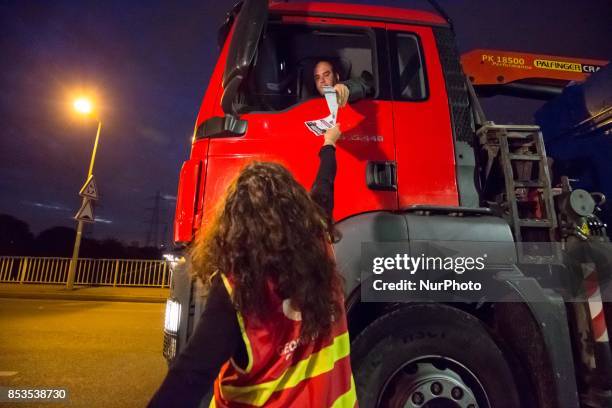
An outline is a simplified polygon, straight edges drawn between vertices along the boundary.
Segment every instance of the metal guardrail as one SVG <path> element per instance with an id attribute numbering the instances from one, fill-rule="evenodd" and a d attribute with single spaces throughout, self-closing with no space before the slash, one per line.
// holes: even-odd
<path id="1" fill-rule="evenodd" d="M 163 288 L 169 286 L 169 262 L 165 260 L 99 259 L 80 258 L 77 262 L 75 281 L 75 285 L 90 285 L 111 286 L 115 287 L 124 286 L 159 287 Z M 23 283 L 62 284 L 66 283 L 71 258 L 2 256 L 0 260 L 0 283 Z"/>

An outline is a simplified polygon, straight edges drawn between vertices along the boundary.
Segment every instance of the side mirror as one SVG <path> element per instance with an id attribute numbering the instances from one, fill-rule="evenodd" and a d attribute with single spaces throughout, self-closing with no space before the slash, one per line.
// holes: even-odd
<path id="1" fill-rule="evenodd" d="M 236 116 L 237 114 L 234 108 L 234 101 L 244 77 L 243 75 L 235 75 L 228 83 L 224 83 L 224 90 L 221 102 L 222 111 L 228 115 Z"/>
<path id="2" fill-rule="evenodd" d="M 247 73 L 254 61 L 257 53 L 257 48 L 268 18 L 268 0 L 245 0 L 242 6 L 234 24 L 234 30 L 228 52 L 225 70 L 222 83 L 224 90 L 221 102 L 222 109 L 226 114 L 235 116 L 236 114 L 233 103 L 239 88 Z"/>

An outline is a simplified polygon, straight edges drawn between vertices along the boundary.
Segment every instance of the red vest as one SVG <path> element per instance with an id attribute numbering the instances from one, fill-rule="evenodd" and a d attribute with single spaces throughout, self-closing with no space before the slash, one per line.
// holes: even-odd
<path id="1" fill-rule="evenodd" d="M 222 408 L 227 407 L 267 407 L 271 408 L 290 407 L 316 407 L 353 408 L 358 407 L 350 363 L 350 345 L 344 309 L 332 327 L 330 335 L 312 340 L 305 340 L 300 337 L 301 314 L 291 308 L 289 300 L 281 300 L 271 289 L 269 297 L 272 312 L 264 319 L 251 319 L 246 315 L 237 312 L 237 316 L 248 357 L 247 367 L 240 367 L 232 360 L 224 364 L 214 384 L 214 397 L 210 407 Z M 221 275 L 228 292 L 232 295 L 232 284 L 226 276 Z"/>

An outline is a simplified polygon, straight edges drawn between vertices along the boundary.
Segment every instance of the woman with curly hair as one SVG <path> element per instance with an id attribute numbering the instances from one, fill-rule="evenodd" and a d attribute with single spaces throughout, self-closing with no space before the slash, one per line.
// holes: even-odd
<path id="1" fill-rule="evenodd" d="M 214 383 L 212 407 L 355 407 L 357 403 L 349 356 L 350 350 L 341 279 L 337 272 L 331 244 L 337 235 L 334 230 L 331 215 L 333 208 L 333 185 L 336 171 L 335 144 L 341 132 L 335 127 L 326 132 L 321 150 L 319 170 L 310 195 L 280 164 L 255 162 L 246 166 L 230 187 L 216 220 L 205 232 L 198 235 L 191 252 L 195 273 L 208 287 L 208 296 L 205 309 L 186 347 L 176 359 L 149 406 L 199 406 L 204 395 Z"/>

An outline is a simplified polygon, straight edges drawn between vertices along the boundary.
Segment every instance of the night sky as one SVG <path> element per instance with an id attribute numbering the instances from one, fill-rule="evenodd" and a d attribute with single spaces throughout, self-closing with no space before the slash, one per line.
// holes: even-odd
<path id="1" fill-rule="evenodd" d="M 155 195 L 159 192 L 160 233 L 170 238 L 180 164 L 187 158 L 195 118 L 217 55 L 216 31 L 232 1 L 61 1 L 0 1 L 0 90 L 0 213 L 10 214 L 27 222 L 35 233 L 55 225 L 74 226 L 72 218 L 81 202 L 77 194 L 85 179 L 96 129 L 95 119 L 83 120 L 70 113 L 72 96 L 80 90 L 94 94 L 101 105 L 100 115 L 103 125 L 94 173 L 102 196 L 95 213 L 98 221 L 85 232 L 96 238 L 114 237 L 125 242 L 144 241 L 155 209 Z M 602 59 L 612 58 L 612 4 L 609 0 L 535 1 L 439 0 L 454 20 L 459 48 L 462 53 L 477 47 Z M 497 122 L 532 123 L 531 113 L 542 103 L 498 96 L 484 102 L 489 117 Z M 427 8 L 422 1 L 352 1 L 358 3 Z"/>

